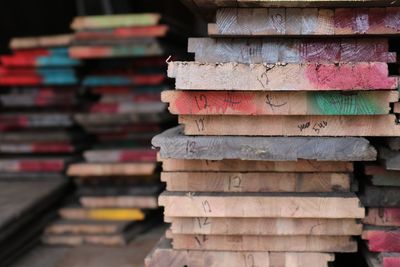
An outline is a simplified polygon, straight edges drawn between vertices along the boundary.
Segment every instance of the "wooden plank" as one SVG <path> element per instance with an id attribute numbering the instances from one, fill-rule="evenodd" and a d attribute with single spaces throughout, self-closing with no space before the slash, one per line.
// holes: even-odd
<path id="1" fill-rule="evenodd" d="M 44 36 L 36 37 L 30 37 L 16 38 L 12 38 L 10 42 L 10 48 L 13 49 L 30 49 L 35 48 L 50 47 L 65 46 L 69 45 L 72 41 L 73 39 L 73 35 L 71 34 L 65 34 L 61 35 Z"/>
<path id="2" fill-rule="evenodd" d="M 42 242 L 47 245 L 54 246 L 72 246 L 85 245 L 83 244 L 89 245 L 116 246 L 121 246 L 126 245 L 127 242 L 122 234 L 98 235 L 100 234 L 91 234 L 89 235 L 44 235 L 42 238 Z"/>
<path id="3" fill-rule="evenodd" d="M 353 219 L 301 219 L 279 218 L 220 218 L 198 217 L 193 218 L 175 217 L 165 219 L 171 223 L 171 229 L 172 233 L 177 234 L 215 235 L 326 235 L 331 236 L 356 235 L 360 235 L 362 231 L 362 224 Z"/>
<path id="4" fill-rule="evenodd" d="M 120 176 L 143 175 L 150 175 L 154 173 L 156 167 L 156 163 L 102 163 L 75 163 L 77 164 L 72 164 L 68 167 L 67 174 L 70 176 Z"/>
<path id="5" fill-rule="evenodd" d="M 135 38 L 152 37 L 165 37 L 169 28 L 168 25 L 156 25 L 154 26 L 143 26 L 121 27 L 114 27 L 110 29 L 89 30 L 81 31 L 76 32 L 74 36 L 76 40 L 103 40 L 120 39 L 118 40 L 125 39 Z"/>
<path id="6" fill-rule="evenodd" d="M 164 215 L 168 217 L 218 217 L 279 218 L 364 218 L 364 208 L 360 208 L 360 203 L 357 197 L 351 193 L 343 193 L 335 195 L 330 194 L 304 193 L 299 193 L 295 194 L 291 193 L 263 193 L 259 194 L 255 193 L 192 193 L 172 192 L 164 191 L 159 198 L 159 205 L 164 207 Z"/>
<path id="7" fill-rule="evenodd" d="M 305 63 L 303 64 L 254 64 L 250 65 L 246 64 L 233 62 L 217 64 L 193 62 L 182 62 L 176 61 L 168 64 L 168 77 L 175 78 L 175 85 L 177 89 L 196 90 L 239 90 L 244 91 L 248 90 L 257 91 L 293 91 L 302 90 L 306 91 L 321 90 L 325 91 L 332 90 L 364 90 L 397 89 L 398 85 L 398 79 L 394 77 L 389 77 L 388 68 L 387 63 L 377 62 L 372 62 L 332 64 Z"/>
<path id="8" fill-rule="evenodd" d="M 362 251 L 365 259 L 368 265 L 368 267 L 395 267 L 399 265 L 400 263 L 400 253 L 384 253 L 386 252 L 380 253 L 375 253 L 371 252 L 366 248 L 365 247 Z"/>
<path id="9" fill-rule="evenodd" d="M 388 39 L 380 38 L 356 39 L 315 39 L 259 38 L 189 38 L 188 47 L 188 52 L 195 53 L 195 61 L 205 63 L 220 63 L 235 62 L 248 64 L 263 63 L 275 63 L 279 62 L 296 63 L 316 62 L 320 63 L 343 62 L 396 62 L 396 53 L 389 53 Z"/>
<path id="10" fill-rule="evenodd" d="M 385 138 L 385 141 L 387 145 L 390 149 L 391 150 L 400 150 L 400 138 L 396 137 L 391 137 L 393 138 Z"/>
<path id="11" fill-rule="evenodd" d="M 352 35 L 375 35 L 390 34 L 395 35 L 399 33 L 400 27 L 396 22 L 400 13 L 399 7 L 393 7 L 379 8 L 373 7 L 371 8 L 337 8 L 333 9 L 313 8 L 281 9 L 269 8 L 222 8 L 217 10 L 216 19 L 216 24 L 209 24 L 208 33 L 211 36 L 252 36 L 313 35 L 345 36 Z"/>
<path id="12" fill-rule="evenodd" d="M 334 260 L 334 255 L 326 253 L 310 253 L 282 252 L 269 252 L 265 251 L 261 252 L 253 251 L 242 252 L 238 251 L 225 251 L 177 250 L 173 249 L 169 240 L 162 238 L 153 250 L 146 256 L 145 263 L 145 267 L 178 267 L 182 266 L 201 267 L 207 266 L 214 267 L 231 267 L 256 266 L 261 267 L 284 266 L 291 266 L 302 267 L 327 267 L 329 262 Z"/>
<path id="13" fill-rule="evenodd" d="M 118 162 L 156 162 L 156 151 L 149 148 L 142 148 L 137 148 L 113 149 L 102 150 L 98 149 L 99 150 L 88 150 L 83 153 L 84 157 L 87 162 L 105 163 Z"/>
<path id="14" fill-rule="evenodd" d="M 147 114 L 127 113 L 117 114 L 113 113 L 109 114 L 84 113 L 83 113 L 78 114 L 74 114 L 74 118 L 78 124 L 85 126 L 102 126 L 107 125 L 120 126 L 125 124 L 129 124 L 131 125 L 137 123 L 142 123 L 143 126 L 154 123 L 159 123 L 169 120 L 170 116 L 164 113 L 160 114 Z M 143 124 L 145 120 L 146 124 Z"/>
<path id="15" fill-rule="evenodd" d="M 238 160 L 230 159 L 232 160 L 192 160 L 170 159 L 165 159 L 161 159 L 163 170 L 167 172 L 196 171 L 209 171 L 228 172 L 233 171 L 244 172 L 248 171 L 277 172 L 335 172 L 333 171 L 342 172 L 353 172 L 353 164 L 349 162 L 331 161 L 326 162 L 313 160 L 283 161 L 282 162 L 276 161 Z"/>
<path id="16" fill-rule="evenodd" d="M 350 186 L 351 180 L 349 174 L 339 173 L 284 173 L 262 172 L 227 172 L 223 173 L 215 172 L 161 172 L 161 181 L 166 183 L 168 191 L 205 192 L 346 192 L 350 191 Z"/>
<path id="17" fill-rule="evenodd" d="M 99 208 L 89 209 L 68 207 L 64 207 L 58 210 L 61 218 L 71 220 L 90 220 L 113 221 L 141 221 L 145 219 L 145 214 L 139 209 L 129 209 L 115 208 L 103 209 Z"/>
<path id="18" fill-rule="evenodd" d="M 379 150 L 379 159 L 382 160 L 386 169 L 389 170 L 399 171 L 400 169 L 400 151 L 393 151 L 388 149 L 384 147 L 380 147 Z"/>
<path id="19" fill-rule="evenodd" d="M 388 187 L 390 186 L 381 187 L 366 185 L 362 191 L 360 195 L 360 199 L 364 206 L 369 207 L 400 207 L 400 200 L 398 197 L 400 193 L 400 187 Z"/>
<path id="20" fill-rule="evenodd" d="M 386 170 L 383 166 L 377 165 L 368 165 L 364 167 L 364 171 L 366 175 L 371 176 L 369 177 L 370 179 L 372 184 L 378 186 L 400 186 L 400 172 L 398 171 L 394 171 Z"/>
<path id="21" fill-rule="evenodd" d="M 396 226 L 400 227 L 400 208 L 368 208 L 366 217 L 363 219 L 363 223 L 366 224 L 381 226 Z"/>
<path id="22" fill-rule="evenodd" d="M 175 234 L 170 234 L 173 240 L 172 245 L 174 249 L 182 249 L 211 250 L 222 251 L 226 250 L 231 251 L 259 251 L 282 252 L 357 252 L 357 243 L 346 236 L 260 236 L 248 236 L 242 235 L 234 236 L 212 235 L 197 235 Z"/>
<path id="23" fill-rule="evenodd" d="M 349 94 L 348 92 L 249 92 L 227 91 L 185 91 L 171 90 L 169 91 L 163 91 L 161 95 L 163 102 L 169 103 L 169 110 L 172 114 L 187 115 L 367 115 L 388 114 L 390 110 L 390 103 L 398 101 L 400 95 L 395 91 L 360 91 Z"/>
<path id="24" fill-rule="evenodd" d="M 281 137 L 255 137 L 215 136 L 211 137 L 205 136 L 190 136 L 182 135 L 182 127 L 174 127 L 156 136 L 152 140 L 152 145 L 160 149 L 160 156 L 164 158 L 187 159 L 217 160 L 228 159 L 257 160 L 282 161 L 295 161 L 299 159 L 308 160 L 331 161 L 367 161 L 376 159 L 376 152 L 366 139 L 346 137 L 347 138 L 323 138 L 295 137 L 291 138 Z"/>
<path id="25" fill-rule="evenodd" d="M 129 208 L 150 209 L 154 209 L 158 208 L 157 200 L 157 196 L 128 196 L 123 195 L 119 196 L 80 196 L 80 202 L 83 207 L 90 208 Z"/>
<path id="26" fill-rule="evenodd" d="M 67 220 L 59 219 L 45 229 L 45 234 L 51 235 L 74 234 L 113 234 L 121 232 L 129 226 L 132 223 L 127 221 L 116 222 L 110 221 L 96 221 L 74 220 Z"/>
<path id="27" fill-rule="evenodd" d="M 390 114 L 388 115 L 380 115 L 336 116 L 286 116 L 282 115 L 274 116 L 235 116 L 231 115 L 221 116 L 203 116 L 179 115 L 179 123 L 184 125 L 184 133 L 187 135 L 215 135 L 222 136 L 226 135 L 245 136 L 400 136 L 400 126 L 397 125 L 395 115 Z M 397 164 L 391 159 L 386 165 L 386 168 L 391 169 L 396 168 Z M 235 125 L 239 125 L 242 127 L 231 127 Z M 394 166 L 388 166 L 392 161 Z"/>
<path id="28" fill-rule="evenodd" d="M 156 25 L 161 18 L 161 15 L 156 13 L 137 13 L 139 14 L 109 15 L 89 16 L 79 17 L 75 17 L 70 27 L 75 30 L 101 29 L 121 27 L 142 26 L 151 26 Z"/>
<path id="29" fill-rule="evenodd" d="M 389 227 L 375 227 L 369 226 L 365 227 L 362 233 L 362 240 L 368 240 L 367 244 L 369 251 L 374 252 L 400 252 L 400 232 L 396 229 Z"/>

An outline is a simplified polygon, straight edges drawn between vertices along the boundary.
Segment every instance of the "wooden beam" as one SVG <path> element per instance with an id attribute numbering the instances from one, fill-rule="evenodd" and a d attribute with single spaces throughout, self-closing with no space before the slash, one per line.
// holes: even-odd
<path id="1" fill-rule="evenodd" d="M 255 235 L 251 236 L 240 235 L 236 236 L 210 235 L 197 235 L 175 234 L 171 234 L 173 249 L 206 250 L 211 250 L 222 251 L 226 250 L 231 251 L 259 251 L 282 252 L 357 252 L 357 243 L 346 236 L 259 236 Z"/>
<path id="2" fill-rule="evenodd" d="M 364 171 L 366 175 L 371 176 L 369 177 L 370 179 L 372 184 L 378 186 L 400 186 L 400 172 L 398 171 L 394 171 L 386 170 L 383 166 L 377 165 L 366 165 L 368 166 L 364 166 Z"/>
<path id="3" fill-rule="evenodd" d="M 100 208 L 89 209 L 69 207 L 65 207 L 58 210 L 61 218 L 71 220 L 89 220 L 112 221 L 141 221 L 145 219 L 145 213 L 139 209 L 124 209 L 118 208 L 104 209 Z"/>
<path id="4" fill-rule="evenodd" d="M 228 172 L 232 171 L 243 172 L 251 171 L 268 172 L 344 172 L 353 172 L 353 164 L 349 162 L 331 161 L 324 162 L 324 161 L 309 160 L 287 161 L 279 161 L 235 160 L 191 160 L 169 159 L 161 159 L 163 170 L 167 172 L 196 171 L 209 171 Z"/>
<path id="5" fill-rule="evenodd" d="M 400 208 L 368 208 L 366 217 L 363 219 L 363 223 L 365 224 L 381 226 L 395 226 L 400 227 Z"/>
<path id="6" fill-rule="evenodd" d="M 217 217 L 280 218 L 364 218 L 364 208 L 360 207 L 359 199 L 353 193 L 343 193 L 335 195 L 330 194 L 304 193 L 290 194 L 280 193 L 264 193 L 260 194 L 254 193 L 192 193 L 172 192 L 164 191 L 159 198 L 159 205 L 165 208 L 164 215 L 168 217 Z"/>
<path id="7" fill-rule="evenodd" d="M 362 224 L 353 219 L 301 219 L 279 218 L 227 218 L 191 217 L 186 218 L 182 217 L 173 217 L 166 220 L 171 223 L 171 229 L 172 233 L 177 234 L 215 235 L 318 235 L 339 236 L 348 235 L 360 235 L 362 231 Z"/>
<path id="8" fill-rule="evenodd" d="M 96 221 L 74 220 L 63 220 L 61 219 L 56 221 L 45 229 L 45 234 L 59 235 L 64 234 L 113 234 L 124 231 L 132 222 L 125 221 L 118 222 L 108 221 Z"/>
<path id="9" fill-rule="evenodd" d="M 161 181 L 166 182 L 168 192 L 169 191 L 204 192 L 345 192 L 350 190 L 351 179 L 349 174 L 339 173 L 284 173 L 262 172 L 226 172 L 222 173 L 218 172 L 161 172 Z"/>
<path id="10" fill-rule="evenodd" d="M 157 200 L 157 196 L 128 196 L 122 195 L 120 196 L 81 196 L 80 201 L 83 207 L 90 208 L 112 208 L 116 207 L 121 208 L 131 208 L 150 209 L 154 209 L 158 208 Z"/>
<path id="11" fill-rule="evenodd" d="M 216 135 L 221 136 L 225 135 L 248 136 L 400 136 L 400 127 L 394 114 L 389 115 L 380 115 L 370 116 L 366 115 L 358 116 L 262 116 L 234 116 L 230 115 L 220 116 L 201 116 L 183 115 L 179 116 L 179 123 L 184 125 L 184 131 L 186 135 Z M 241 127 L 233 127 L 239 125 Z M 391 167 L 388 169 L 397 167 Z"/>
<path id="12" fill-rule="evenodd" d="M 182 62 L 176 61 L 168 64 L 168 77 L 175 78 L 176 88 L 190 90 L 239 90 L 244 91 L 248 90 L 257 91 L 292 91 L 303 90 L 307 91 L 320 90 L 326 91 L 333 90 L 364 90 L 397 89 L 398 85 L 398 78 L 389 76 L 387 63 L 377 62 L 372 62 L 332 64 L 307 63 L 303 64 L 254 64 L 250 65 L 246 64 L 233 62 L 220 64 L 192 62 Z"/>
<path id="13" fill-rule="evenodd" d="M 248 64 L 263 63 L 275 63 L 279 62 L 294 63 L 299 63 L 316 62 L 321 63 L 344 62 L 396 62 L 396 53 L 389 52 L 388 39 L 382 38 L 354 39 L 309 39 L 275 38 L 189 38 L 188 47 L 188 52 L 195 53 L 195 61 L 205 63 L 220 63 L 235 62 Z"/>
<path id="14" fill-rule="evenodd" d="M 399 100 L 399 95 L 397 91 L 359 91 L 350 93 L 348 92 L 248 92 L 230 91 L 190 91 L 171 90 L 169 91 L 163 91 L 161 95 L 163 102 L 169 103 L 169 110 L 172 114 L 187 115 L 369 115 L 388 114 L 390 110 L 390 104 Z"/>
<path id="15" fill-rule="evenodd" d="M 396 151 L 390 150 L 384 147 L 381 147 L 377 150 L 379 150 L 379 159 L 383 161 L 384 165 L 387 170 L 399 171 L 400 169 L 400 151 Z"/>
<path id="16" fill-rule="evenodd" d="M 83 153 L 84 158 L 88 162 L 104 163 L 121 162 L 152 162 L 156 161 L 156 151 L 149 148 L 142 148 L 132 148 L 110 149 L 103 150 L 99 149 L 93 150 L 88 150 Z"/>
<path id="17" fill-rule="evenodd" d="M 396 22 L 400 13 L 399 7 L 374 8 L 339 8 L 333 9 L 313 8 L 222 8 L 217 10 L 216 19 L 216 24 L 209 24 L 208 33 L 211 36 L 251 36 L 312 35 L 336 36 L 373 35 L 391 34 L 395 35 L 399 33 L 400 27 Z"/>
<path id="18" fill-rule="evenodd" d="M 328 262 L 334 261 L 334 254 L 322 253 L 309 253 L 287 252 L 269 252 L 265 251 L 261 252 L 253 251 L 242 252 L 238 251 L 225 251 L 177 250 L 173 249 L 169 240 L 162 238 L 153 250 L 146 256 L 145 263 L 145 267 L 179 267 L 183 266 L 198 267 L 202 267 L 206 266 L 213 267 L 232 267 L 255 266 L 259 267 L 288 266 L 294 262 L 296 267 L 328 267 Z"/>
<path id="19" fill-rule="evenodd" d="M 369 207 L 400 207 L 400 201 L 399 197 L 400 191 L 400 187 L 388 187 L 390 186 L 381 187 L 365 185 L 359 197 L 364 206 Z"/>
<path id="20" fill-rule="evenodd" d="M 161 15 L 156 13 L 140 13 L 142 14 L 105 15 L 93 16 L 75 17 L 70 27 L 75 30 L 103 29 L 110 28 L 122 27 L 143 26 L 153 26 L 157 24 L 161 18 Z"/>
<path id="21" fill-rule="evenodd" d="M 76 163 L 69 166 L 67 173 L 70 176 L 120 176 L 143 175 L 149 175 L 153 174 L 156 168 L 156 163 L 102 163 Z"/>

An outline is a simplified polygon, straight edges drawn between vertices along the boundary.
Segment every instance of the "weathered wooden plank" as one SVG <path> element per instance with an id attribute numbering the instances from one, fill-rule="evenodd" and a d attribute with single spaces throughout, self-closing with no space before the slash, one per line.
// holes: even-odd
<path id="1" fill-rule="evenodd" d="M 68 168 L 67 172 L 69 176 L 120 176 L 143 175 L 150 175 L 154 173 L 156 167 L 156 163 L 151 163 L 141 162 L 139 163 L 81 163 L 71 164 Z"/>
<path id="2" fill-rule="evenodd" d="M 362 240 L 368 240 L 367 244 L 369 251 L 376 252 L 400 252 L 400 232 L 398 229 L 391 227 L 384 227 L 368 226 L 363 229 L 362 236 Z"/>
<path id="3" fill-rule="evenodd" d="M 11 39 L 10 44 L 10 48 L 13 49 L 27 49 L 47 47 L 51 47 L 66 46 L 70 45 L 73 39 L 73 35 L 71 34 L 65 34 L 63 35 L 42 36 L 38 37 L 31 37 L 15 38 Z"/>
<path id="4" fill-rule="evenodd" d="M 164 191 L 159 198 L 159 205 L 164 206 L 165 210 L 164 215 L 168 217 L 218 217 L 279 218 L 364 218 L 364 208 L 360 208 L 360 203 L 357 197 L 351 193 L 343 193 L 335 195 L 330 194 L 319 194 L 315 193 L 303 194 L 299 193 L 295 194 L 291 193 L 264 193 L 260 194 L 252 193 L 194 193 L 172 192 Z"/>
<path id="5" fill-rule="evenodd" d="M 127 242 L 123 234 L 115 234 L 103 235 L 99 234 L 79 235 L 76 234 L 72 235 L 44 235 L 42 238 L 42 242 L 47 245 L 54 246 L 75 246 L 87 244 L 93 245 L 112 246 L 119 246 L 126 245 Z"/>
<path id="6" fill-rule="evenodd" d="M 346 192 L 350 191 L 351 178 L 349 174 L 339 173 L 284 173 L 262 172 L 227 172 L 223 173 L 217 172 L 161 172 L 161 181 L 166 182 L 168 192 L 169 191 L 204 192 Z"/>
<path id="7" fill-rule="evenodd" d="M 0 172 L 13 173 L 26 173 L 24 172 L 31 173 L 62 173 L 68 163 L 68 159 L 60 157 L 49 157 L 45 158 L 41 157 L 31 157 L 29 158 L 4 158 L 0 159 Z"/>
<path id="8" fill-rule="evenodd" d="M 381 226 L 396 226 L 400 227 L 400 208 L 368 208 L 366 217 L 363 219 L 363 223 L 366 224 Z"/>
<path id="9" fill-rule="evenodd" d="M 362 231 L 362 223 L 357 223 L 355 219 L 300 219 L 278 218 L 220 218 L 198 217 L 193 218 L 173 217 L 165 219 L 171 223 L 171 229 L 172 233 L 177 234 L 215 235 L 325 235 L 332 236 L 355 235 L 360 235 Z"/>
<path id="10" fill-rule="evenodd" d="M 373 8 L 338 8 L 334 9 L 312 8 L 283 9 L 267 8 L 222 8 L 217 10 L 216 19 L 216 24 L 209 24 L 208 33 L 211 36 L 246 36 L 250 35 L 254 36 L 295 35 L 333 35 L 337 36 L 354 35 L 366 35 L 399 34 L 400 28 L 397 22 L 400 11 L 399 7 Z"/>
<path id="11" fill-rule="evenodd" d="M 236 236 L 210 235 L 197 235 L 175 234 L 170 234 L 173 240 L 172 245 L 174 249 L 185 249 L 208 250 L 225 251 L 223 250 L 234 251 L 259 251 L 282 252 L 357 252 L 357 243 L 346 236 L 262 236 L 255 235 L 251 236 L 240 235 Z"/>
<path id="12" fill-rule="evenodd" d="M 125 221 L 127 222 L 121 221 L 115 221 L 117 222 L 109 221 L 97 221 L 75 220 L 66 220 L 60 219 L 49 225 L 45 230 L 45 234 L 51 235 L 72 234 L 113 234 L 121 232 L 125 230 L 133 222 Z"/>
<path id="13" fill-rule="evenodd" d="M 187 135 L 214 135 L 221 136 L 225 135 L 248 136 L 400 136 L 400 126 L 397 125 L 395 115 L 390 114 L 388 115 L 380 115 L 336 116 L 306 116 L 286 116 L 282 115 L 274 116 L 235 116 L 231 115 L 219 116 L 213 116 L 179 115 L 179 123 L 184 125 L 184 133 Z M 393 169 L 400 165 L 394 162 L 394 159 L 390 159 L 386 164 L 386 169 Z M 239 125 L 242 127 L 233 127 Z"/>
<path id="14" fill-rule="evenodd" d="M 291 266 L 302 267 L 327 267 L 329 262 L 334 260 L 334 255 L 326 253 L 305 253 L 283 252 L 265 252 L 249 251 L 245 252 L 235 251 L 222 251 L 178 250 L 172 249 L 171 242 L 163 237 L 153 250 L 146 256 L 145 263 L 145 267 L 179 267 L 183 266 L 200 267 L 208 266 L 213 267 L 238 267 L 249 266 L 269 267 L 278 266 L 287 267 Z"/>
<path id="15" fill-rule="evenodd" d="M 199 171 L 209 171 L 228 172 L 233 171 L 244 172 L 248 171 L 277 172 L 353 172 L 353 166 L 351 162 L 330 161 L 326 162 L 322 161 L 309 160 L 287 161 L 268 161 L 246 160 L 192 160 L 170 159 L 161 159 L 164 172 Z"/>
<path id="16" fill-rule="evenodd" d="M 400 187 L 388 187 L 390 186 L 381 187 L 366 185 L 360 196 L 361 201 L 365 207 L 400 207 L 400 201 L 399 197 L 400 191 Z"/>
<path id="17" fill-rule="evenodd" d="M 394 267 L 399 266 L 400 262 L 400 253 L 384 253 L 386 252 L 380 253 L 375 253 L 371 252 L 366 248 L 365 247 L 362 251 L 365 259 L 368 265 L 368 267 Z"/>
<path id="18" fill-rule="evenodd" d="M 164 122 L 170 118 L 170 116 L 166 114 L 148 114 L 126 113 L 119 114 L 113 113 L 110 114 L 82 113 L 80 114 L 75 114 L 74 119 L 80 124 L 84 126 L 101 126 L 108 125 L 119 126 L 127 124 L 131 125 L 135 123 L 143 123 L 144 120 L 148 124 Z"/>
<path id="19" fill-rule="evenodd" d="M 380 38 L 356 39 L 312 39 L 266 38 L 262 39 L 256 38 L 189 38 L 188 47 L 188 52 L 195 53 L 195 61 L 205 63 L 220 63 L 235 62 L 248 64 L 263 63 L 275 63 L 279 62 L 294 63 L 318 62 L 320 63 L 343 62 L 396 62 L 396 53 L 389 53 L 388 39 Z"/>
<path id="20" fill-rule="evenodd" d="M 372 184 L 378 186 L 400 186 L 400 172 L 398 171 L 394 171 L 386 170 L 383 166 L 377 165 L 366 165 L 368 166 L 364 166 L 364 171 L 366 175 L 371 176 L 369 177 L 370 179 Z"/>
<path id="21" fill-rule="evenodd" d="M 101 150 L 88 150 L 83 153 L 83 155 L 88 162 L 99 162 L 103 163 L 120 162 L 156 162 L 156 151 L 149 148 L 138 148 L 115 149 Z"/>
<path id="22" fill-rule="evenodd" d="M 398 137 L 394 137 L 390 138 L 385 138 L 385 141 L 388 147 L 392 150 L 400 150 L 400 138 Z"/>
<path id="23" fill-rule="evenodd" d="M 376 152 L 366 139 L 360 138 L 315 138 L 299 137 L 295 138 L 277 137 L 253 137 L 215 136 L 211 137 L 203 136 L 189 136 L 183 135 L 181 127 L 174 127 L 156 136 L 152 140 L 153 146 L 160 148 L 160 157 L 165 158 L 188 159 L 219 160 L 228 159 L 284 161 L 295 161 L 299 159 L 326 161 L 355 161 L 376 160 Z"/>
<path id="24" fill-rule="evenodd" d="M 197 90 L 239 90 L 244 91 L 248 90 L 259 91 L 292 91 L 303 90 L 307 91 L 320 90 L 367 90 L 390 89 L 397 89 L 398 85 L 398 79 L 394 77 L 389 77 L 387 63 L 377 62 L 348 63 L 336 64 L 321 64 L 315 63 L 295 64 L 291 63 L 287 64 L 254 64 L 250 65 L 246 64 L 233 62 L 217 64 L 213 63 L 208 64 L 196 62 L 182 62 L 176 61 L 168 64 L 168 77 L 175 78 L 175 84 L 177 89 Z"/>
<path id="25" fill-rule="evenodd" d="M 169 28 L 168 25 L 155 25 L 153 26 L 142 26 L 120 27 L 114 27 L 110 29 L 103 29 L 80 31 L 76 32 L 74 36 L 76 40 L 80 41 L 81 40 L 106 40 L 119 39 L 119 40 L 123 39 L 128 40 L 132 38 L 157 37 L 163 37 L 166 35 Z"/>
<path id="26" fill-rule="evenodd" d="M 82 17 L 75 17 L 70 27 L 75 30 L 101 29 L 113 28 L 120 27 L 145 26 L 151 26 L 156 25 L 161 18 L 161 15 L 156 13 L 143 13 L 139 14 L 134 14 L 112 15 L 86 16 Z"/>
<path id="27" fill-rule="evenodd" d="M 172 114 L 189 115 L 365 115 L 388 114 L 390 110 L 390 103 L 398 101 L 400 95 L 395 91 L 360 91 L 352 93 L 346 92 L 251 92 L 225 91 L 185 91 L 171 90 L 169 91 L 163 91 L 161 95 L 163 102 L 169 103 L 169 110 Z"/>

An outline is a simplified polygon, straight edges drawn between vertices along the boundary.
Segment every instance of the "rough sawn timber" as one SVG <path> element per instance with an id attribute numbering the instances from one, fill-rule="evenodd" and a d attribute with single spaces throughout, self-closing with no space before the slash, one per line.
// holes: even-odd
<path id="1" fill-rule="evenodd" d="M 160 156 L 164 158 L 187 159 L 217 160 L 228 159 L 257 160 L 280 161 L 296 161 L 300 159 L 307 160 L 332 161 L 372 161 L 376 159 L 376 151 L 366 139 L 349 137 L 343 138 L 320 138 L 298 137 L 294 138 L 276 137 L 264 137 L 212 136 L 187 136 L 182 133 L 182 127 L 174 127 L 156 136 L 152 140 L 152 146 L 160 148 Z"/>

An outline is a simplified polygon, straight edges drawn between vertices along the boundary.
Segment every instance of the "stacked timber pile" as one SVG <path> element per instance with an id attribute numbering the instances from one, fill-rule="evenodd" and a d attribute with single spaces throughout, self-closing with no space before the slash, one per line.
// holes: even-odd
<path id="1" fill-rule="evenodd" d="M 400 265 L 400 246 L 399 242 L 400 232 L 400 198 L 399 200 L 400 186 L 399 178 L 400 172 L 400 139 L 396 137 L 392 138 L 387 138 L 385 144 L 380 144 L 378 162 L 374 164 L 364 164 L 364 179 L 360 180 L 361 186 L 360 197 L 364 206 L 367 208 L 367 215 L 363 222 L 363 230 L 362 239 L 364 239 L 365 245 L 362 249 L 369 267 L 388 267 Z"/>
<path id="2" fill-rule="evenodd" d="M 159 197 L 159 204 L 164 207 L 165 221 L 172 224 L 165 237 L 145 260 L 148 266 L 327 266 L 337 252 L 357 252 L 357 244 L 351 237 L 361 235 L 363 229 L 358 220 L 364 218 L 364 209 L 355 193 L 357 186 L 352 183 L 353 161 L 374 161 L 377 153 L 367 140 L 357 136 L 396 136 L 400 134 L 395 115 L 390 113 L 390 104 L 398 101 L 398 78 L 389 76 L 388 63 L 396 61 L 396 54 L 389 51 L 388 39 L 382 35 L 396 34 L 400 29 L 396 23 L 400 10 L 396 8 L 221 8 L 216 11 L 216 23 L 208 25 L 209 35 L 215 38 L 189 38 L 189 52 L 195 53 L 195 62 L 169 62 L 168 77 L 175 78 L 177 90 L 162 92 L 162 100 L 169 103 L 171 113 L 179 115 L 179 122 L 185 127 L 171 129 L 153 139 L 153 146 L 160 148 L 160 158 L 163 163 L 162 181 L 166 182 L 167 190 Z M 269 4 L 265 1 L 245 1 L 252 6 Z M 365 39 L 359 38 L 360 34 L 376 36 Z M 232 2 L 212 2 L 228 6 Z M 196 4 L 211 2 L 194 0 Z M 283 38 L 292 35 L 297 38 Z"/>
<path id="3" fill-rule="evenodd" d="M 77 114 L 74 119 L 92 136 L 93 142 L 92 147 L 84 152 L 84 162 L 71 165 L 67 173 L 77 179 L 79 204 L 60 209 L 61 220 L 48 228 L 45 241 L 51 244 L 64 244 L 75 245 L 85 243 L 112 245 L 124 245 L 137 234 L 150 227 L 157 221 L 158 213 L 157 197 L 162 188 L 157 171 L 156 152 L 151 149 L 151 137 L 160 132 L 170 119 L 166 111 L 166 105 L 160 101 L 160 92 L 166 88 L 166 67 L 164 50 L 159 38 L 166 37 L 168 30 L 168 25 L 159 24 L 161 15 L 151 13 L 142 14 L 78 17 L 72 22 L 72 28 L 76 30 L 74 44 L 69 50 L 72 57 L 85 60 L 86 68 L 83 84 L 91 100 L 85 113 Z"/>
<path id="4" fill-rule="evenodd" d="M 0 118 L 0 151 L 2 155 L 0 159 L 0 176 L 5 178 L 10 177 L 28 177 L 61 176 L 67 164 L 73 157 L 74 153 L 79 150 L 79 134 L 75 131 L 71 131 L 74 125 L 72 116 L 79 106 L 76 87 L 78 80 L 74 69 L 81 61 L 69 57 L 68 48 L 72 40 L 72 36 L 68 35 L 19 38 L 12 39 L 10 43 L 11 55 L 4 55 L 0 57 L 0 86 L 4 87 L 0 93 L 0 104 L 2 111 Z"/>
<path id="5" fill-rule="evenodd" d="M 38 243 L 43 229 L 55 215 L 53 210 L 58 203 L 66 194 L 68 187 L 64 172 L 67 163 L 73 159 L 81 147 L 80 143 L 81 137 L 74 127 L 72 115 L 79 107 L 79 101 L 76 88 L 78 82 L 74 68 L 81 62 L 68 56 L 68 48 L 73 37 L 67 35 L 54 36 L 17 38 L 11 40 L 10 47 L 12 55 L 0 55 L 0 161 L 0 244 L 2 248 L 0 254 L 1 265 L 5 266 L 20 256 L 25 250 Z"/>

